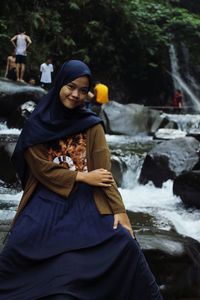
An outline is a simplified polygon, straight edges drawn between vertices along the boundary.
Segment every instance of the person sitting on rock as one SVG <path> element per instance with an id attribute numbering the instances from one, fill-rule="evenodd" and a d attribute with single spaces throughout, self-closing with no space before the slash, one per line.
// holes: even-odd
<path id="1" fill-rule="evenodd" d="M 16 58 L 15 53 L 11 53 L 13 54 L 7 57 L 6 71 L 5 72 L 5 77 L 12 80 L 16 80 Z"/>

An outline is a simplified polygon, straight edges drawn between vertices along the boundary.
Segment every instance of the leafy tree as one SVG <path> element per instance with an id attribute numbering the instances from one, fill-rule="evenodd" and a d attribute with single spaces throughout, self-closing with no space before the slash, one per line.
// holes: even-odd
<path id="1" fill-rule="evenodd" d="M 28 50 L 27 77 L 31 74 L 39 74 L 39 66 L 47 57 L 51 56 L 56 68 L 64 61 L 71 58 L 82 59 L 91 66 L 97 78 L 109 83 L 114 98 L 118 97 L 115 91 L 123 90 L 126 94 L 127 99 L 135 100 L 140 96 L 154 96 L 169 84 L 170 80 L 167 72 L 170 68 L 168 50 L 171 43 L 179 44 L 185 41 L 194 60 L 198 63 L 200 59 L 198 47 L 200 40 L 200 18 L 199 13 L 194 14 L 195 0 L 188 1 L 172 0 L 101 0 L 97 1 L 89 0 L 62 0 L 58 1 L 44 0 L 19 0 L 15 3 L 11 0 L 2 0 L 2 7 L 0 19 L 0 52 L 2 59 L 0 64 L 1 74 L 4 73 L 6 57 L 14 50 L 9 39 L 23 26 L 34 42 Z"/>

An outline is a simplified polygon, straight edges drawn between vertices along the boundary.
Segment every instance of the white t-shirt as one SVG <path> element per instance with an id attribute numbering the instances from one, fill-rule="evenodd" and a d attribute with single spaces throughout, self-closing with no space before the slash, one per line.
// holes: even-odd
<path id="1" fill-rule="evenodd" d="M 45 83 L 50 83 L 52 82 L 51 75 L 52 71 L 53 73 L 53 66 L 54 65 L 50 64 L 43 63 L 42 65 L 41 63 L 40 70 L 41 74 L 42 72 L 40 82 Z"/>

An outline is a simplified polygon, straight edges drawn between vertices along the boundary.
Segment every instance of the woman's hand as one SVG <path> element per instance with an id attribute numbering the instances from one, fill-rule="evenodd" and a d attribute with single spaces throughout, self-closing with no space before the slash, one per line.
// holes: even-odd
<path id="1" fill-rule="evenodd" d="M 114 181 L 112 174 L 108 171 L 104 169 L 98 169 L 88 172 L 78 172 L 77 174 L 76 181 L 78 181 L 86 183 L 93 186 L 105 187 L 109 187 Z"/>
<path id="2" fill-rule="evenodd" d="M 134 239 L 136 239 L 134 232 L 132 229 L 130 221 L 126 213 L 117 213 L 119 214 L 114 214 L 114 222 L 113 229 L 117 229 L 118 225 L 119 224 L 120 224 L 129 231 L 129 232 Z"/>

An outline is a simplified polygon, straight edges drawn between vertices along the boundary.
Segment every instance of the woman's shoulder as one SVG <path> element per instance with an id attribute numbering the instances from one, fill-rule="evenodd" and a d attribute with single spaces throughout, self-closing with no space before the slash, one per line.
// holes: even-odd
<path id="1" fill-rule="evenodd" d="M 97 123 L 99 124 L 96 124 L 93 126 L 89 128 L 89 131 L 93 133 L 100 131 L 102 131 L 103 130 L 104 132 L 103 125 L 102 123 Z"/>
<path id="2" fill-rule="evenodd" d="M 99 136 L 104 136 L 105 134 L 105 130 L 104 132 L 103 124 L 101 123 L 99 123 L 89 128 L 87 132 L 87 137 L 89 137 L 93 139 L 94 137 Z"/>
<path id="3" fill-rule="evenodd" d="M 36 145 L 32 145 L 28 147 L 25 151 L 26 154 L 28 154 L 28 153 L 33 155 L 46 156 L 47 150 L 48 148 L 46 144 L 34 144 Z"/>

